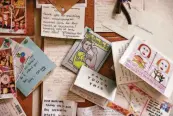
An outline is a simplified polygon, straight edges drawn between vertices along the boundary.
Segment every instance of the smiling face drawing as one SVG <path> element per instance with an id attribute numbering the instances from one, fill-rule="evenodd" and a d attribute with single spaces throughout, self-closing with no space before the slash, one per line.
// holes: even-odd
<path id="1" fill-rule="evenodd" d="M 139 50 L 141 55 L 145 58 L 150 58 L 151 54 L 151 50 L 147 45 L 143 44 L 141 44 L 138 49 Z"/>
<path id="2" fill-rule="evenodd" d="M 92 47 L 92 43 L 90 41 L 86 41 L 82 44 L 84 45 L 82 46 L 84 50 L 88 52 Z"/>
<path id="3" fill-rule="evenodd" d="M 158 68 L 161 72 L 168 73 L 169 73 L 170 67 L 170 65 L 168 61 L 164 59 L 160 59 L 157 63 Z"/>

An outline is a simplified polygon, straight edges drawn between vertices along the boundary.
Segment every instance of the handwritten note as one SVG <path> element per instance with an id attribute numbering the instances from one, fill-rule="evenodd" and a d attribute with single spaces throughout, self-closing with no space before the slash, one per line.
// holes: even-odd
<path id="1" fill-rule="evenodd" d="M 103 76 L 92 70 L 84 66 L 82 66 L 74 83 L 74 85 L 75 85 L 84 89 L 90 92 L 94 93 L 107 99 L 111 101 L 113 101 L 115 97 L 116 89 L 116 85 L 114 81 L 108 78 Z"/>
<path id="2" fill-rule="evenodd" d="M 129 41 L 121 41 L 119 42 L 113 42 L 112 45 L 112 50 L 114 65 L 116 77 L 116 81 L 117 85 L 122 84 L 137 82 L 142 81 L 141 79 L 129 70 L 120 64 L 119 61 L 121 57 L 125 51 L 128 46 Z"/>
<path id="3" fill-rule="evenodd" d="M 112 17 L 112 13 L 115 3 L 116 0 L 95 0 L 95 9 L 94 13 L 95 11 L 94 26 L 94 31 L 97 32 L 111 32 L 111 30 L 103 26 L 102 23 L 105 19 L 110 18 Z"/>
<path id="4" fill-rule="evenodd" d="M 93 106 L 84 108 L 78 108 L 77 111 L 77 116 L 123 116 L 123 115 L 116 111 L 108 108 L 104 109 L 96 105 L 97 106 Z"/>
<path id="5" fill-rule="evenodd" d="M 60 101 L 56 99 L 44 98 L 42 108 L 42 116 L 76 116 L 77 105 L 78 104 L 73 101 L 66 101 L 68 100 L 64 101 Z"/>
<path id="6" fill-rule="evenodd" d="M 42 23 L 41 30 L 41 35 L 44 36 L 52 37 L 76 39 L 83 39 L 84 33 L 84 26 L 85 12 L 85 8 L 82 7 L 78 8 L 73 8 L 69 10 L 66 14 L 62 16 L 60 12 L 53 6 L 49 4 L 50 5 L 42 5 L 42 18 L 41 25 Z"/>
<path id="7" fill-rule="evenodd" d="M 22 73 L 21 74 L 17 82 L 17 88 L 26 96 L 27 96 L 39 85 L 49 72 L 51 72 L 56 66 L 53 62 L 49 60 L 49 59 L 35 43 L 28 37 L 26 37 L 24 41 L 21 44 L 30 49 L 33 51 L 33 55 L 31 57 L 27 62 Z"/>
<path id="8" fill-rule="evenodd" d="M 3 116 L 26 116 L 26 115 L 19 103 L 16 98 L 13 97 L 13 99 L 10 99 L 0 100 L 0 115 Z"/>
<path id="9" fill-rule="evenodd" d="M 62 66 L 61 67 L 61 63 L 64 58 L 72 46 L 72 45 L 74 41 L 72 40 L 61 40 L 54 38 L 44 38 L 44 53 L 55 63 L 57 67 L 52 72 L 49 76 L 43 83 L 43 96 L 46 97 L 51 97 L 53 96 L 59 100 L 61 100 L 65 99 L 74 101 L 79 102 L 85 101 L 84 100 L 84 99 L 75 94 L 71 92 L 69 92 L 69 90 L 75 79 L 76 75 L 72 72 L 66 69 Z"/>

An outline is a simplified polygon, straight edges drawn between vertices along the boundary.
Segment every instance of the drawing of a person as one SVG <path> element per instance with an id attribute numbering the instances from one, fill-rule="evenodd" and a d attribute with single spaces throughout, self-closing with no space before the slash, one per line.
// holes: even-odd
<path id="1" fill-rule="evenodd" d="M 159 59 L 161 60 L 158 60 L 156 66 L 157 64 L 157 67 L 154 71 L 152 75 L 154 78 L 155 79 L 160 83 L 162 83 L 164 80 L 164 85 L 166 85 L 166 83 L 168 80 L 169 79 L 165 77 L 165 74 L 168 74 L 170 70 L 170 64 L 167 60 L 163 59 Z"/>
<path id="2" fill-rule="evenodd" d="M 9 29 L 10 28 L 10 24 L 9 11 L 7 11 L 2 14 L 3 19 L 2 23 L 2 27 L 5 28 Z"/>
<path id="3" fill-rule="evenodd" d="M 98 52 L 96 47 L 93 47 L 93 45 L 92 40 L 86 39 L 85 38 L 82 42 L 82 46 L 80 50 L 78 50 L 74 56 L 73 61 L 73 65 L 78 69 L 80 69 L 82 65 L 86 66 L 92 69 L 95 69 L 96 59 L 97 61 L 97 56 Z"/>
<path id="4" fill-rule="evenodd" d="M 139 54 L 136 54 L 133 59 L 133 63 L 134 61 L 140 68 L 144 69 L 147 62 L 151 55 L 151 49 L 149 48 L 150 47 L 145 44 L 141 44 L 138 48 Z"/>

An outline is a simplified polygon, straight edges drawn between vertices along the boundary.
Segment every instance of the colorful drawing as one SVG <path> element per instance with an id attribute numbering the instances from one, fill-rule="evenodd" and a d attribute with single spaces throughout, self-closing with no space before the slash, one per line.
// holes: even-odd
<path id="1" fill-rule="evenodd" d="M 153 73 L 155 73 L 153 75 L 154 79 L 155 79 L 160 83 L 164 81 L 164 79 L 169 78 L 164 76 L 164 75 L 169 73 L 170 69 L 170 64 L 167 60 L 163 59 L 160 59 L 158 60 L 156 66 L 157 64 L 157 69 L 156 67 Z"/>
<path id="2" fill-rule="evenodd" d="M 106 59 L 111 51 L 111 43 L 102 37 L 95 33 L 89 28 L 86 27 L 85 30 L 85 35 L 83 40 L 81 41 L 76 41 L 75 43 L 63 61 L 62 64 L 63 65 L 71 70 L 76 73 L 78 72 L 78 71 L 81 67 L 83 65 L 93 70 L 97 71 L 99 70 Z"/>
<path id="3" fill-rule="evenodd" d="M 151 55 L 151 51 L 150 47 L 145 44 L 141 44 L 138 48 L 138 51 L 141 53 L 139 55 L 135 55 L 133 59 L 133 60 L 139 67 L 144 69 L 147 62 L 147 59 L 149 59 Z"/>
<path id="4" fill-rule="evenodd" d="M 94 70 L 95 69 L 96 59 L 97 61 L 97 56 L 98 52 L 96 47 L 93 46 L 93 42 L 90 40 L 84 39 L 86 40 L 82 41 L 82 46 L 80 50 L 76 52 L 76 53 L 73 60 L 73 65 L 78 69 L 80 69 L 82 65 L 84 65 Z"/>
<path id="5" fill-rule="evenodd" d="M 165 102 L 160 105 L 160 109 L 166 111 L 164 112 L 169 112 L 169 111 L 171 107 L 169 103 Z"/>
<path id="6" fill-rule="evenodd" d="M 26 15 L 25 0 L 1 0 L 0 3 L 0 33 L 22 33 L 22 34 L 26 32 Z"/>

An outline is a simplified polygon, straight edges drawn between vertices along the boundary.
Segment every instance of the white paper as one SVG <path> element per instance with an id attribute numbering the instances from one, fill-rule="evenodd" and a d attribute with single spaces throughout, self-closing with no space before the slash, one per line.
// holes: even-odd
<path id="1" fill-rule="evenodd" d="M 42 18 L 41 25 L 42 23 L 41 30 L 41 36 L 54 37 L 59 38 L 76 39 L 83 39 L 84 37 L 84 28 L 85 12 L 85 8 L 83 7 L 77 8 L 73 8 L 68 11 L 65 15 L 61 15 L 61 14 L 53 5 L 49 4 L 50 5 L 42 5 Z"/>
<path id="2" fill-rule="evenodd" d="M 75 101 L 70 101 L 66 100 L 60 101 L 56 99 L 49 98 L 45 98 L 43 99 L 42 110 L 42 116 L 76 116 L 77 107 L 77 103 L 73 102 Z"/>
<path id="3" fill-rule="evenodd" d="M 94 9 L 95 7 L 94 14 L 94 31 L 97 32 L 112 32 L 111 30 L 107 28 L 102 25 L 102 21 L 103 23 L 105 19 L 113 17 L 112 16 L 113 9 L 116 1 L 117 0 L 94 0 L 95 2 L 94 7 L 95 5 Z"/>
<path id="4" fill-rule="evenodd" d="M 116 80 L 117 85 L 123 84 L 136 82 L 141 81 L 142 81 L 141 79 L 129 70 L 119 63 L 119 61 L 121 57 L 125 51 L 128 46 L 129 42 L 130 41 L 121 41 L 117 42 L 113 42 L 112 45 L 112 51 L 115 70 Z"/>
<path id="5" fill-rule="evenodd" d="M 93 106 L 84 108 L 78 108 L 77 111 L 77 116 L 123 116 L 123 115 L 116 111 L 108 108 L 104 109 L 96 105 L 97 106 Z"/>
<path id="6" fill-rule="evenodd" d="M 113 101 L 115 97 L 116 89 L 116 85 L 114 81 L 108 78 L 103 76 L 92 70 L 84 66 L 82 66 L 74 83 L 74 85 L 75 85 L 83 89 L 96 94 L 105 98 L 111 101 Z"/>
<path id="7" fill-rule="evenodd" d="M 84 99 L 83 99 L 75 94 L 74 95 L 71 91 L 70 93 L 69 90 L 75 79 L 76 75 L 62 66 L 61 67 L 61 63 L 63 59 L 72 46 L 72 45 L 74 41 L 72 40 L 58 40 L 54 38 L 45 38 L 44 41 L 44 51 L 47 56 L 55 63 L 57 67 L 54 70 L 49 76 L 43 83 L 43 96 L 48 97 L 53 97 L 53 96 L 59 100 L 67 99 L 70 100 L 80 102 L 84 101 Z"/>
<path id="8" fill-rule="evenodd" d="M 0 100 L 0 116 L 26 116 L 26 115 L 21 106 L 17 100 L 16 98 L 14 98 L 10 99 Z"/>

